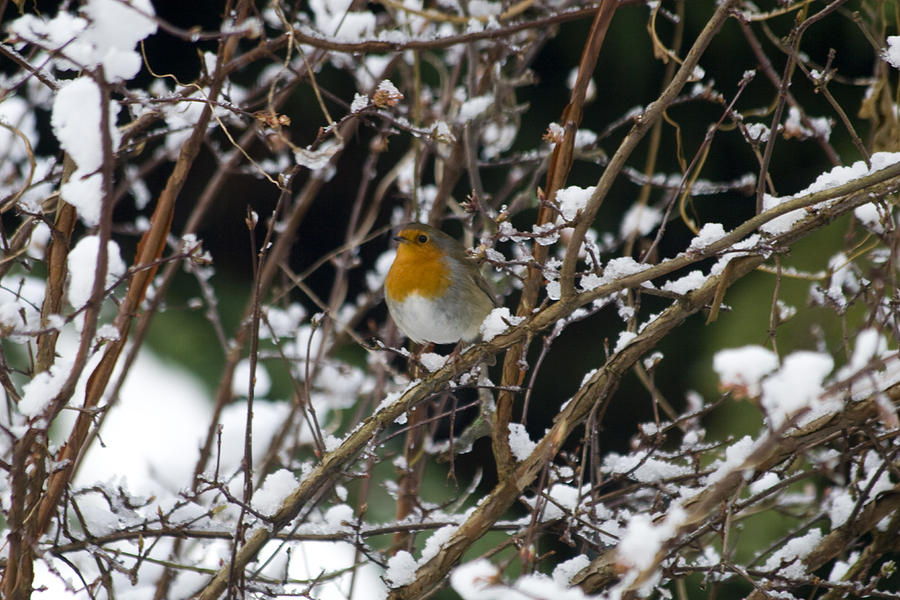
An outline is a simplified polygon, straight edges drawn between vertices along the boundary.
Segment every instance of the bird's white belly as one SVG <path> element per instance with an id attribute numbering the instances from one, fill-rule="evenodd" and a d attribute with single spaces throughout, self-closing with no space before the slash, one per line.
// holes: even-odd
<path id="1" fill-rule="evenodd" d="M 414 341 L 421 343 L 426 341 L 443 344 L 458 342 L 462 338 L 474 337 L 472 333 L 464 330 L 464 324 L 454 319 L 444 311 L 436 309 L 434 302 L 426 299 L 415 293 L 411 293 L 391 311 L 392 317 L 403 332 Z"/>

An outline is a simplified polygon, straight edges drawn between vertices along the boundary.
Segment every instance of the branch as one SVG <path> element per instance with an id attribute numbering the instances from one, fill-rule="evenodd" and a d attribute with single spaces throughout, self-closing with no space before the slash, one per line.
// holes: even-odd
<path id="1" fill-rule="evenodd" d="M 670 83 L 656 100 L 648 106 L 644 112 L 635 119 L 635 124 L 620 144 L 597 183 L 596 188 L 583 212 L 580 216 L 567 246 L 560 274 L 561 293 L 564 298 L 575 293 L 574 282 L 575 272 L 580 248 L 587 230 L 593 223 L 598 210 L 628 158 L 644 136 L 672 102 L 693 74 L 700 58 L 725 21 L 737 0 L 728 0 L 720 4 L 699 35 Z"/>

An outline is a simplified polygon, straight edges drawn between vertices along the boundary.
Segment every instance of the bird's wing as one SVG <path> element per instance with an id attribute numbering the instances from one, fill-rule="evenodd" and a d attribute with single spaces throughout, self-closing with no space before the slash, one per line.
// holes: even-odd
<path id="1" fill-rule="evenodd" d="M 480 289 L 482 289 L 485 293 L 490 299 L 494 307 L 501 307 L 494 295 L 493 291 L 488 283 L 479 270 L 474 276 L 476 283 Z"/>

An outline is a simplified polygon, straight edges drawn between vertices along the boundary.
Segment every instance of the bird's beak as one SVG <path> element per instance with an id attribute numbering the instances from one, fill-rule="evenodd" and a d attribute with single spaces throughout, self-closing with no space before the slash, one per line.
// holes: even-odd
<path id="1" fill-rule="evenodd" d="M 395 235 L 394 237 L 393 235 L 393 240 L 399 243 L 404 243 L 407 241 L 406 238 L 403 237 L 399 235 Z"/>

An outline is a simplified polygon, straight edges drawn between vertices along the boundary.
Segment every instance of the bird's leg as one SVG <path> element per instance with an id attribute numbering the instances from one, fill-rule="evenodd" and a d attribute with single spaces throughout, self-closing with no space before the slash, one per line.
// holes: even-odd
<path id="1" fill-rule="evenodd" d="M 434 344 L 429 342 L 423 345 L 414 344 L 414 350 L 409 357 L 409 366 L 410 378 L 415 379 L 421 377 L 423 373 L 427 371 L 421 363 L 421 356 L 427 352 L 431 352 L 434 348 Z"/>
<path id="2" fill-rule="evenodd" d="M 457 359 L 460 355 L 462 351 L 466 344 L 463 340 L 459 340 L 447 358 L 447 363 L 451 363 Z"/>

